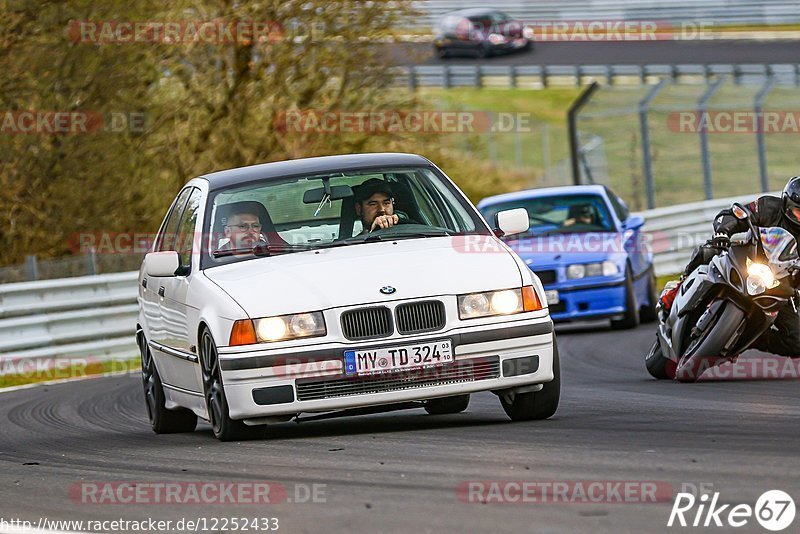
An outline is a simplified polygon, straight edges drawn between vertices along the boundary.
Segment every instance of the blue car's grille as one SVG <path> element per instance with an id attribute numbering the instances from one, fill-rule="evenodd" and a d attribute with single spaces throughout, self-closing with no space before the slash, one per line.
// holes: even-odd
<path id="1" fill-rule="evenodd" d="M 556 270 L 545 270 L 543 271 L 534 271 L 535 273 L 540 279 L 543 285 L 552 284 L 556 282 Z"/>

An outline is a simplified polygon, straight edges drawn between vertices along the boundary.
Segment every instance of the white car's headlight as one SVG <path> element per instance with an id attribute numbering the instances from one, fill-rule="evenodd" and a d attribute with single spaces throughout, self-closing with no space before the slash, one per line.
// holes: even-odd
<path id="1" fill-rule="evenodd" d="M 468 294 L 458 296 L 458 303 L 459 317 L 461 320 L 498 315 L 506 315 L 538 310 L 542 308 L 541 304 L 532 286 L 526 286 L 521 288 Z"/>
<path id="2" fill-rule="evenodd" d="M 568 279 L 581 279 L 586 277 L 603 276 L 612 276 L 617 274 L 620 272 L 618 266 L 613 261 L 605 260 L 607 261 L 585 264 L 573 264 L 568 266 L 566 273 Z"/>
<path id="3" fill-rule="evenodd" d="M 239 320 L 235 322 L 231 334 L 230 345 L 236 345 L 251 344 L 261 342 L 269 342 L 282 341 L 300 338 L 324 336 L 327 332 L 322 312 L 311 312 L 247 320 Z"/>

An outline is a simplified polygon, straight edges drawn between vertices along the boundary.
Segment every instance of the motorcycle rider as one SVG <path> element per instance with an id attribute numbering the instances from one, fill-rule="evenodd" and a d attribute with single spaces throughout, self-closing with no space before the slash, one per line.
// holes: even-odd
<path id="1" fill-rule="evenodd" d="M 790 178 L 780 197 L 765 195 L 746 205 L 752 216 L 752 222 L 757 227 L 779 227 L 789 231 L 800 243 L 800 175 Z M 751 347 L 766 352 L 795 358 L 800 357 L 800 315 L 791 302 L 787 302 L 780 310 L 771 328 L 765 332 Z M 730 207 L 719 212 L 713 221 L 714 235 L 705 247 L 698 247 L 681 277 L 682 282 L 699 264 L 708 263 L 713 255 L 720 250 L 727 249 L 730 244 L 730 236 L 736 233 L 747 231 L 749 227 L 746 222 L 735 217 Z M 663 300 L 670 303 L 678 290 L 679 285 L 664 295 Z"/>

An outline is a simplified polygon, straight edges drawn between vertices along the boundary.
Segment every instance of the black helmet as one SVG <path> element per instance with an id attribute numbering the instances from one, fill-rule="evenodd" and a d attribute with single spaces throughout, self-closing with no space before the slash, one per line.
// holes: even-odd
<path id="1" fill-rule="evenodd" d="M 785 187 L 782 194 L 783 206 L 783 211 L 785 216 L 795 231 L 800 232 L 800 176 L 795 176 L 790 178 Z"/>

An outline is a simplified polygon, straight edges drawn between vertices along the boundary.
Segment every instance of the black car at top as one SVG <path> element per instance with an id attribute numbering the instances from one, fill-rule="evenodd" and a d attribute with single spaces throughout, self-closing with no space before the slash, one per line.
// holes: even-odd
<path id="1" fill-rule="evenodd" d="M 497 10 L 486 8 L 474 8 L 450 12 L 440 19 L 435 29 L 434 46 L 439 57 L 444 58 L 451 56 L 461 55 L 485 58 L 495 54 L 504 53 L 527 49 L 531 46 L 532 31 L 526 28 L 522 21 L 516 20 Z"/>

